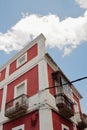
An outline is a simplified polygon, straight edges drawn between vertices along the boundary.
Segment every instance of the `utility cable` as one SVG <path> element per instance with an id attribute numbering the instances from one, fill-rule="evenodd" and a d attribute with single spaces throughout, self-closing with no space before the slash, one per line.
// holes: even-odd
<path id="1" fill-rule="evenodd" d="M 86 77 L 79 78 L 75 80 L 70 81 L 63 84 L 62 83 L 63 87 L 65 85 L 74 83 L 82 80 L 87 79 L 87 75 Z M 56 85 L 58 86 L 54 86 L 46 88 L 44 90 L 56 88 L 56 87 L 60 87 L 62 85 Z"/>

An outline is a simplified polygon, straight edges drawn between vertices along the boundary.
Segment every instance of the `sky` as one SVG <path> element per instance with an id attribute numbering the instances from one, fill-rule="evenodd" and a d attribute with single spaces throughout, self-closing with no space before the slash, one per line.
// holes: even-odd
<path id="1" fill-rule="evenodd" d="M 41 33 L 43 33 L 47 40 L 46 41 L 46 50 L 62 70 L 65 74 L 70 80 L 70 81 L 87 76 L 87 68 L 86 70 L 87 63 L 86 59 L 87 51 L 87 1 L 85 0 L 43 0 L 45 1 L 37 0 L 38 1 L 32 0 L 14 0 L 16 1 L 8 0 L 9 1 L 4 0 L 0 0 L 0 67 L 4 64 L 19 51 L 31 41 Z M 87 114 L 87 79 L 84 80 L 73 84 L 81 94 L 84 98 L 81 100 L 82 110 L 83 112 Z"/>

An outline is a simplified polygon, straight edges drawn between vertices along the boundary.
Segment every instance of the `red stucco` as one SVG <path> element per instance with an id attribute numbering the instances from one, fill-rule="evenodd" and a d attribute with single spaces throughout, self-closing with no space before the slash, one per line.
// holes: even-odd
<path id="1" fill-rule="evenodd" d="M 27 52 L 27 60 L 22 66 L 26 63 L 31 60 L 35 57 L 37 56 L 38 52 L 37 44 L 36 44 L 30 48 Z M 13 61 L 10 65 L 9 76 L 11 74 L 21 67 L 21 66 L 17 68 L 17 60 Z"/>
<path id="2" fill-rule="evenodd" d="M 26 60 L 30 61 L 31 60 L 38 55 L 38 48 L 36 43 L 34 46 L 30 48 L 27 52 L 27 55 L 28 59 Z"/>
<path id="3" fill-rule="evenodd" d="M 0 81 L 4 80 L 5 79 L 6 69 L 3 69 L 0 73 Z"/>
<path id="4" fill-rule="evenodd" d="M 14 97 L 14 89 L 16 86 L 17 85 L 25 80 L 27 80 L 27 94 L 29 97 L 32 96 L 37 93 L 38 89 L 38 66 L 33 67 L 31 70 L 30 70 L 26 72 L 26 73 L 22 75 L 18 78 L 9 84 L 8 83 L 7 91 L 7 95 L 6 102 L 7 102 L 13 99 Z"/>
<path id="5" fill-rule="evenodd" d="M 11 120 L 11 121 L 4 124 L 3 125 L 3 130 L 12 130 L 12 128 L 19 126 L 24 124 L 24 129 L 27 130 L 39 130 L 39 114 L 37 110 L 37 114 L 36 113 L 36 111 L 34 112 L 32 112 L 26 115 L 15 120 Z M 34 120 L 35 122 L 36 123 L 32 124 L 32 118 L 34 115 L 35 113 L 36 115 L 35 116 L 36 116 Z"/>
<path id="6" fill-rule="evenodd" d="M 54 111 L 52 111 L 53 125 L 53 130 L 62 130 L 62 124 L 67 125 L 65 126 L 69 127 L 70 130 L 73 130 L 73 124 L 71 122 L 64 118 L 59 115 L 59 114 Z"/>
<path id="7" fill-rule="evenodd" d="M 13 73 L 15 70 L 16 72 L 16 61 L 18 60 L 16 60 L 10 64 L 9 75 Z"/>

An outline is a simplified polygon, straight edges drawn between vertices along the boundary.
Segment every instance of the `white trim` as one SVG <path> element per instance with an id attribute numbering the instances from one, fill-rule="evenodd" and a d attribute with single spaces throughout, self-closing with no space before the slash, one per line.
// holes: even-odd
<path id="1" fill-rule="evenodd" d="M 42 60 L 45 58 L 41 57 L 40 58 L 40 53 L 38 57 L 38 54 L 36 57 L 25 64 L 13 73 L 7 77 L 7 78 L 0 82 L 0 88 L 1 88 L 6 84 L 8 84 L 15 80 L 19 77 L 25 73 L 29 70 L 33 68 L 35 66 Z"/>
<path id="2" fill-rule="evenodd" d="M 45 60 L 43 60 L 39 62 L 38 67 L 38 72 L 39 78 L 38 76 L 39 82 L 39 91 L 44 89 L 45 88 L 49 87 L 48 86 L 48 79 L 47 66 L 47 62 L 46 64 Z"/>
<path id="3" fill-rule="evenodd" d="M 0 124 L 0 130 L 3 130 L 3 125 Z"/>
<path id="4" fill-rule="evenodd" d="M 9 68 L 10 68 L 8 64 L 6 67 L 6 70 L 5 77 L 6 79 L 9 75 Z"/>
<path id="5" fill-rule="evenodd" d="M 55 98 L 47 91 L 41 91 L 36 94 L 28 98 L 28 105 L 29 103 L 28 111 L 26 112 L 30 113 L 34 111 L 39 109 L 40 110 L 40 114 L 39 112 L 41 119 L 40 117 L 40 122 L 41 128 L 43 128 L 43 122 L 44 122 L 44 125 L 46 123 L 46 126 L 48 121 L 49 124 L 50 124 L 49 129 L 46 129 L 45 130 L 49 130 L 53 130 L 53 126 L 51 125 L 53 125 L 52 120 L 52 113 L 51 108 L 56 111 L 58 111 L 58 107 L 57 109 L 55 102 Z M 3 112 L 1 116 L 0 114 L 0 123 L 3 124 L 7 122 L 8 121 L 10 120 L 8 118 L 4 116 L 4 114 L 5 110 L 4 112 L 5 107 L 3 106 Z M 3 103 L 4 106 L 6 101 L 6 96 L 4 101 L 4 99 L 3 97 L 4 102 Z M 47 117 L 48 119 L 47 123 L 46 121 L 45 123 L 44 121 L 46 118 Z M 5 95 L 5 91 L 4 89 L 4 93 Z M 43 106 L 47 106 L 47 108 L 45 107 Z M 41 120 L 42 118 L 43 120 L 42 122 Z M 43 129 L 39 129 L 42 130 L 44 130 L 45 129 Z M 49 126 L 45 127 L 47 128 Z M 47 116 L 48 115 L 48 118 Z M 51 129 L 50 128 L 51 126 Z"/>
<path id="6" fill-rule="evenodd" d="M 1 111 L 0 122 L 5 119 L 1 118 L 4 116 L 5 110 L 6 99 L 7 93 L 7 85 L 5 85 L 3 89 L 2 104 L 1 109 Z"/>
<path id="7" fill-rule="evenodd" d="M 63 124 L 62 125 L 62 130 L 64 130 L 64 128 L 68 130 L 69 130 L 69 127 Z"/>
<path id="8" fill-rule="evenodd" d="M 53 124 L 52 115 L 52 111 L 48 106 L 44 105 L 45 106 L 40 107 L 39 112 L 39 118 L 40 130 L 53 130 Z"/>
<path id="9" fill-rule="evenodd" d="M 40 35 L 35 38 L 35 39 L 30 42 L 28 43 L 30 44 L 28 44 L 20 51 L 14 56 L 5 64 L 0 68 L 0 72 L 1 71 L 5 68 L 6 68 L 7 64 L 10 64 L 14 61 L 19 57 L 22 55 L 29 49 L 34 45 L 37 43 L 38 45 L 38 40 L 42 40 L 42 38 L 45 42 L 46 39 L 43 34 L 40 34 Z"/>
<path id="10" fill-rule="evenodd" d="M 24 130 L 24 124 L 13 128 L 11 129 L 13 130 L 17 130 L 21 129 Z"/>
<path id="11" fill-rule="evenodd" d="M 26 53 L 22 55 L 22 56 L 17 59 L 16 68 L 17 68 L 24 64 L 27 60 L 27 51 Z M 20 61 L 23 57 L 24 58 L 22 62 L 21 60 L 21 64 Z"/>
<path id="12" fill-rule="evenodd" d="M 5 79 L 1 82 L 0 83 L 0 88 L 2 88 L 5 84 L 9 84 L 10 83 L 19 77 L 21 77 L 19 76 L 25 73 L 36 65 L 44 58 L 45 52 L 45 38 L 42 34 L 40 35 L 27 46 L 16 55 L 9 61 L 8 60 L 7 64 L 4 65 L 0 70 L 3 70 L 1 69 L 5 67 L 9 64 L 11 64 L 14 60 L 18 60 L 16 59 L 21 56 L 25 53 L 26 53 L 27 50 L 37 43 L 38 47 L 38 55 L 33 59 L 28 62 L 22 66 L 13 73 L 10 75 Z"/>
<path id="13" fill-rule="evenodd" d="M 20 85 L 24 84 L 24 93 L 22 94 L 27 94 L 27 80 L 25 80 L 15 86 L 14 89 L 14 98 L 18 97 L 17 96 L 17 89 Z"/>
<path id="14" fill-rule="evenodd" d="M 0 82 L 0 88 L 4 88 L 2 87 L 6 84 L 8 84 L 15 80 L 19 77 L 25 73 L 29 70 L 31 69 L 39 63 L 42 59 L 43 58 L 39 58 L 37 55 L 37 57 L 28 62 L 17 70 L 6 78 L 6 79 Z"/>

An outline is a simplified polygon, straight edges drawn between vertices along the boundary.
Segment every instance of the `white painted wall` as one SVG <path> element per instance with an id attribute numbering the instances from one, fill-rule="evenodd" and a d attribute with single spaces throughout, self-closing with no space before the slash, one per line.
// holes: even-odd
<path id="1" fill-rule="evenodd" d="M 45 105 L 45 106 L 40 107 L 39 112 L 39 118 L 40 130 L 53 130 L 53 124 L 52 117 L 52 113 L 51 109 L 47 108 L 49 107 Z"/>

